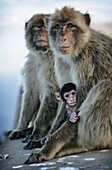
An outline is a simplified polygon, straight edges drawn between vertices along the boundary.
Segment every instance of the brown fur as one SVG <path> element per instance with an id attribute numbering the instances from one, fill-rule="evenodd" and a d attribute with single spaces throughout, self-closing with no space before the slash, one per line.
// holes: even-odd
<path id="1" fill-rule="evenodd" d="M 27 128 L 35 113 L 36 113 L 36 119 L 35 119 L 33 131 L 31 136 L 38 138 L 36 139 L 42 138 L 43 135 L 47 132 L 49 127 L 51 126 L 52 122 L 56 115 L 57 105 L 57 101 L 55 97 L 55 93 L 58 89 L 57 83 L 55 78 L 54 67 L 54 57 L 52 52 L 49 48 L 47 42 L 48 42 L 46 29 L 45 27 L 43 28 L 44 32 L 42 32 L 42 36 L 40 38 L 40 34 L 36 33 L 35 34 L 32 32 L 33 26 L 35 27 L 36 25 L 41 24 L 44 26 L 44 22 L 43 20 L 45 16 L 46 15 L 40 14 L 35 14 L 25 25 L 25 34 L 26 44 L 29 51 L 28 55 L 26 56 L 27 60 L 22 71 L 23 75 L 23 90 L 22 103 L 20 116 L 18 125 L 17 129 L 13 131 L 10 135 L 10 138 L 13 139 L 24 137 L 26 132 L 24 129 Z M 40 41 L 41 38 L 46 38 L 46 49 L 45 47 L 43 52 L 43 48 L 41 46 L 41 50 L 37 50 L 37 46 L 41 43 L 39 42 L 38 44 L 38 37 Z M 41 97 L 41 102 L 39 99 L 40 95 Z"/>

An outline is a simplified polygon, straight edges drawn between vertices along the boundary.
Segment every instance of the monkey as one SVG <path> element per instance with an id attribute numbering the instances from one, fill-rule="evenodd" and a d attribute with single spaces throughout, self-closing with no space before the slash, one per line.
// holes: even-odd
<path id="1" fill-rule="evenodd" d="M 90 24 L 91 20 L 88 13 L 84 14 L 70 7 L 65 6 L 60 10 L 57 9 L 55 12 L 45 19 L 45 22 L 47 27 L 50 46 L 54 52 L 55 62 L 55 72 L 59 86 L 60 84 L 60 79 L 66 79 L 66 75 L 61 75 L 60 69 L 65 69 L 64 65 L 61 65 L 60 60 L 65 61 L 70 64 L 70 69 L 68 74 L 70 75 L 70 82 L 76 84 L 77 90 L 77 98 L 78 96 L 77 104 L 75 109 L 79 110 L 78 116 L 79 114 L 80 119 L 77 123 L 73 123 L 69 121 L 65 122 L 59 129 L 52 134 L 52 137 L 48 143 L 44 145 L 40 151 L 36 153 L 33 153 L 26 159 L 25 164 L 28 164 L 36 162 L 40 162 L 44 160 L 50 160 L 56 157 L 61 157 L 67 155 L 84 152 L 95 150 L 98 145 L 104 148 L 112 148 L 112 47 L 112 40 L 111 38 L 92 29 L 91 30 Z"/>
<path id="2" fill-rule="evenodd" d="M 60 92 L 56 92 L 55 94 L 58 101 L 65 102 L 66 106 L 66 111 L 64 117 L 64 119 L 60 122 L 58 127 L 57 129 L 62 126 L 63 123 L 68 120 L 73 123 L 76 123 L 77 122 L 79 118 L 77 114 L 79 113 L 77 111 L 77 113 L 72 111 L 75 111 L 73 110 L 75 105 L 76 105 L 76 85 L 72 83 L 67 83 L 65 84 L 61 87 Z M 45 143 L 49 142 L 49 140 L 52 136 L 50 133 L 50 136 L 48 136 L 45 142 Z"/>
<path id="3" fill-rule="evenodd" d="M 78 117 L 76 111 L 74 114 L 73 110 L 74 112 L 74 108 L 76 105 L 76 99 L 77 101 L 76 96 L 76 85 L 72 83 L 67 83 L 65 84 L 61 87 L 60 92 L 56 92 L 55 94 L 58 101 L 60 101 L 65 102 L 66 106 L 66 110 L 64 118 L 65 119 L 61 121 L 59 126 L 59 128 L 61 124 L 67 120 L 72 121 L 70 122 L 74 123 L 80 118 Z"/>
<path id="4" fill-rule="evenodd" d="M 27 60 L 22 71 L 23 83 L 23 91 L 21 107 L 20 116 L 18 126 L 9 136 L 10 139 L 16 139 L 21 138 L 26 136 L 26 130 L 23 130 L 29 127 L 28 126 L 30 122 L 35 114 L 36 112 L 36 117 L 34 123 L 32 132 L 29 138 L 34 138 L 39 139 L 43 137 L 47 132 L 53 121 L 56 115 L 56 112 L 58 103 L 55 97 L 55 93 L 59 88 L 57 84 L 57 83 L 54 70 L 54 61 L 53 52 L 50 50 L 46 28 L 44 22 L 44 17 L 49 15 L 39 14 L 34 14 L 29 21 L 25 23 L 25 33 L 26 45 L 29 51 L 28 55 L 26 56 Z M 39 98 L 39 97 L 41 96 L 41 102 Z"/>

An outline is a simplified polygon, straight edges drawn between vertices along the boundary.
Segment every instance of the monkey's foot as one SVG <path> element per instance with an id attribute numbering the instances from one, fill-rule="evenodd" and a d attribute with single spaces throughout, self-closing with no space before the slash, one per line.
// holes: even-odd
<path id="1" fill-rule="evenodd" d="M 27 143 L 30 139 L 29 140 L 29 135 L 27 135 L 22 141 L 22 143 Z"/>
<path id="2" fill-rule="evenodd" d="M 28 150 L 30 150 L 34 148 L 40 148 L 44 145 L 41 144 L 41 140 L 32 140 L 28 141 L 28 142 L 24 147 L 23 149 Z"/>
<path id="3" fill-rule="evenodd" d="M 25 133 L 22 131 L 13 131 L 10 135 L 9 133 L 9 137 L 11 140 L 16 139 L 24 138 L 25 137 Z"/>
<path id="4" fill-rule="evenodd" d="M 33 127 L 29 128 L 28 128 L 20 130 L 16 130 L 12 131 L 9 135 L 9 137 L 11 140 L 16 139 L 18 139 L 26 137 L 26 135 L 31 134 L 31 133 L 33 129 Z"/>
<path id="5" fill-rule="evenodd" d="M 36 136 L 38 135 L 30 134 L 32 135 L 28 135 L 25 137 L 26 138 L 21 141 L 24 143 L 26 143 L 32 140 L 41 140 L 42 137 Z"/>
<path id="6" fill-rule="evenodd" d="M 5 132 L 5 136 L 9 137 L 9 136 L 12 132 L 12 130 L 8 130 L 10 131 Z"/>
<path id="7" fill-rule="evenodd" d="M 37 153 L 33 153 L 26 159 L 27 160 L 23 163 L 26 164 L 39 163 L 45 158 L 41 155 L 43 154 Z"/>

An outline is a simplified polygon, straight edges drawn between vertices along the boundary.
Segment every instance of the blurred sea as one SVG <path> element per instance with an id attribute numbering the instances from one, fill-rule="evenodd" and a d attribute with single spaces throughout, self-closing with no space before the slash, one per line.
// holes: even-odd
<path id="1" fill-rule="evenodd" d="M 14 125 L 14 122 L 16 115 L 17 101 L 19 93 L 19 90 L 21 82 L 21 76 L 17 73 L 1 73 L 0 76 L 0 141 L 4 141 L 4 138 L 3 133 L 9 130 L 12 130 Z"/>

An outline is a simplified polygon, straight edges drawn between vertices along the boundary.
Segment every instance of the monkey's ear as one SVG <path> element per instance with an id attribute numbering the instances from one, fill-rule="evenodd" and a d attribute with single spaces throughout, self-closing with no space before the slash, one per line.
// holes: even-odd
<path id="1" fill-rule="evenodd" d="M 50 16 L 45 16 L 44 18 L 44 22 L 46 27 L 48 26 Z"/>
<path id="2" fill-rule="evenodd" d="M 59 101 L 62 101 L 61 97 L 59 92 L 55 92 L 56 99 Z"/>
<path id="3" fill-rule="evenodd" d="M 87 12 L 85 15 L 84 13 L 85 20 L 87 25 L 89 26 L 91 21 L 90 16 Z"/>

